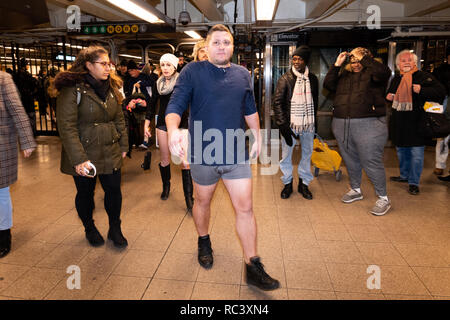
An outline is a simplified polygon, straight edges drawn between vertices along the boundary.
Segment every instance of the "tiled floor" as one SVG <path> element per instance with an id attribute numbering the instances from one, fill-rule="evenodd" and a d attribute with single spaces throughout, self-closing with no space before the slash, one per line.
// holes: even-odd
<path id="1" fill-rule="evenodd" d="M 427 148 L 420 196 L 412 196 L 407 193 L 405 184 L 388 182 L 388 190 L 393 206 L 388 215 L 376 217 L 367 213 L 376 200 L 373 189 L 365 176 L 362 188 L 365 200 L 350 204 L 342 204 L 339 199 L 347 190 L 347 178 L 345 168 L 342 182 L 337 182 L 332 174 L 323 171 L 310 185 L 315 200 L 305 200 L 296 192 L 286 201 L 279 197 L 281 189 L 280 173 L 270 176 L 258 174 L 261 167 L 253 166 L 253 198 L 258 227 L 258 250 L 269 273 L 281 281 L 281 289 L 270 292 L 262 292 L 246 285 L 243 273 L 244 268 L 241 248 L 234 229 L 234 215 L 229 198 L 221 182 L 212 202 L 211 236 L 215 257 L 214 267 L 208 271 L 199 267 L 196 256 L 197 237 L 192 217 L 186 214 L 179 167 L 172 165 L 172 190 L 168 201 L 160 201 L 161 185 L 158 168 L 158 151 L 153 149 L 152 170 L 143 172 L 140 166 L 144 153 L 136 151 L 126 162 L 123 171 L 123 231 L 129 242 L 128 248 L 122 251 L 115 249 L 109 241 L 102 248 L 89 247 L 74 207 L 75 188 L 72 178 L 59 172 L 60 145 L 56 137 L 40 137 L 38 149 L 29 160 L 20 160 L 18 182 L 11 187 L 14 210 L 13 245 L 11 253 L 0 261 L 0 299 L 450 299 L 450 232 L 449 185 L 439 181 L 433 174 L 434 149 Z M 106 213 L 103 208 L 103 192 L 98 184 L 96 196 L 95 222 L 105 237 L 108 229 Z M 378 265 L 381 278 L 380 289 L 367 289 L 368 265 Z M 81 273 L 81 289 L 67 289 L 72 276 L 65 271 L 72 265 L 79 266 Z M 397 174 L 397 160 L 393 148 L 386 148 L 386 170 L 388 176 Z"/>

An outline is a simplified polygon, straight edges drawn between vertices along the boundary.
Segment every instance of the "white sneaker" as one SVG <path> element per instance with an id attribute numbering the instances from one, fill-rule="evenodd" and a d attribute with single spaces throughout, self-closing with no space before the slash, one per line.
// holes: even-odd
<path id="1" fill-rule="evenodd" d="M 345 203 L 351 203 L 358 200 L 362 200 L 363 198 L 363 197 L 362 193 L 358 192 L 353 189 L 352 189 L 344 195 L 341 200 Z"/>
<path id="2" fill-rule="evenodd" d="M 386 199 L 379 198 L 376 202 L 374 207 L 370 210 L 370 213 L 375 214 L 373 215 L 381 216 L 385 214 L 391 207 L 391 202 L 388 200 L 384 200 Z"/>

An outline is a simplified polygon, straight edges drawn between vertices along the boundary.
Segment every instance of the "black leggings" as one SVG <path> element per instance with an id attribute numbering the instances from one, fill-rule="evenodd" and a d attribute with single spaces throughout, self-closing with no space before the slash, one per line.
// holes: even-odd
<path id="1" fill-rule="evenodd" d="M 111 174 L 102 174 L 98 175 L 100 182 L 105 193 L 104 202 L 104 206 L 109 218 L 109 226 L 120 224 L 120 216 L 122 200 L 121 187 L 120 189 L 121 179 L 121 171 L 119 170 Z M 82 221 L 84 226 L 89 226 L 93 223 L 94 193 L 97 177 L 91 178 L 79 176 L 74 176 L 74 179 L 77 190 L 75 201 L 76 208 L 79 216 Z"/>

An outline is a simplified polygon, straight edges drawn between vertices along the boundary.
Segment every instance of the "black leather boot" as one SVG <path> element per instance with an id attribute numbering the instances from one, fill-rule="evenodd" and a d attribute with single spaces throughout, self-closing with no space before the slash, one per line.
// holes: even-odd
<path id="1" fill-rule="evenodd" d="M 188 212 L 192 213 L 193 203 L 194 205 L 193 191 L 193 187 L 191 173 L 190 169 L 183 169 L 182 172 L 182 176 L 183 188 L 186 205 Z"/>
<path id="2" fill-rule="evenodd" d="M 286 199 L 289 198 L 293 191 L 293 185 L 292 180 L 291 182 L 285 185 L 281 193 L 281 197 L 282 199 Z"/>
<path id="3" fill-rule="evenodd" d="M 251 285 L 253 285 L 263 290 L 273 290 L 279 288 L 280 284 L 278 280 L 272 278 L 265 272 L 263 264 L 260 261 L 259 257 L 255 256 L 255 257 L 250 258 L 250 264 L 246 264 L 246 282 Z"/>
<path id="4" fill-rule="evenodd" d="M 11 234 L 10 229 L 5 229 L 7 230 L 0 230 L 0 258 L 4 257 L 5 256 L 10 252 L 11 246 Z"/>
<path id="5" fill-rule="evenodd" d="M 161 199 L 163 200 L 167 200 L 169 196 L 170 190 L 170 183 L 171 175 L 170 168 L 170 164 L 164 167 L 160 166 L 162 165 L 160 163 L 159 166 L 161 177 L 163 184 L 163 190 L 161 194 Z"/>
<path id="6" fill-rule="evenodd" d="M 145 169 L 143 170 L 148 170 L 150 169 L 151 161 L 151 151 L 147 151 L 145 157 L 144 155 L 144 160 L 142 164 L 141 163 L 141 168 Z"/>
<path id="7" fill-rule="evenodd" d="M 123 235 L 121 229 L 121 224 L 120 219 L 119 221 L 113 222 L 110 223 L 110 227 L 108 233 L 108 239 L 112 240 L 115 247 L 122 248 L 126 247 L 128 244 L 127 240 Z"/>
<path id="8" fill-rule="evenodd" d="M 213 258 L 211 244 L 210 240 L 209 235 L 205 235 L 207 236 L 199 237 L 198 240 L 198 261 L 201 266 L 206 269 L 210 269 L 213 265 Z"/>
<path id="9" fill-rule="evenodd" d="M 91 246 L 96 247 L 100 246 L 104 244 L 104 240 L 102 236 L 99 232 L 95 225 L 93 220 L 91 220 L 91 222 L 86 223 L 85 226 L 85 232 L 86 238 L 89 242 Z"/>
<path id="10" fill-rule="evenodd" d="M 301 178 L 299 178 L 298 192 L 302 194 L 302 195 L 305 199 L 312 200 L 313 197 L 312 194 L 308 188 L 308 186 L 304 184 L 303 183 Z"/>

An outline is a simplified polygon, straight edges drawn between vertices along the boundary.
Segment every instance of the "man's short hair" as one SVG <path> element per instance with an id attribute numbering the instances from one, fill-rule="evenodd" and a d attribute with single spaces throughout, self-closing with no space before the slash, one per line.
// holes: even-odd
<path id="1" fill-rule="evenodd" d="M 230 35 L 232 43 L 234 42 L 233 37 L 233 36 L 230 31 L 225 25 L 221 24 L 217 24 L 215 25 L 209 29 L 208 34 L 207 32 L 206 42 L 209 43 L 211 37 L 214 32 L 226 32 Z"/>

